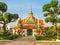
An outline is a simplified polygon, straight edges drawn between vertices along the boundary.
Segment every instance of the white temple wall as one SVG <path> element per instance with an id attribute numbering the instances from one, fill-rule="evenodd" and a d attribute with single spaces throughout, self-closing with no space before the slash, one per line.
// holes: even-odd
<path id="1" fill-rule="evenodd" d="M 24 31 L 25 36 L 27 36 L 27 29 L 23 29 Z"/>
<path id="2" fill-rule="evenodd" d="M 32 29 L 33 33 L 32 36 L 34 36 L 35 32 L 36 29 Z"/>
<path id="3" fill-rule="evenodd" d="M 13 34 L 15 34 L 15 30 L 13 28 Z"/>

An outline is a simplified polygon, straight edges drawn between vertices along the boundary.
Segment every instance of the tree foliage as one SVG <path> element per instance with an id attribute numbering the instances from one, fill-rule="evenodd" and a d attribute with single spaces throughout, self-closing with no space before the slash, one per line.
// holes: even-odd
<path id="1" fill-rule="evenodd" d="M 4 2 L 0 2 L 0 11 L 5 12 L 7 11 L 7 6 Z"/>
<path id="2" fill-rule="evenodd" d="M 6 24 L 16 20 L 19 18 L 18 14 L 14 14 L 10 13 L 7 12 L 7 6 L 4 2 L 0 2 L 0 23 L 4 24 L 3 25 L 3 30 L 6 31 Z"/>
<path id="3" fill-rule="evenodd" d="M 12 18 L 13 17 L 11 13 L 5 13 L 5 15 L 3 16 L 6 22 L 9 22 L 7 23 L 11 22 Z"/>
<path id="4" fill-rule="evenodd" d="M 58 0 L 53 0 L 49 3 L 44 5 L 43 5 L 42 9 L 43 7 L 43 12 L 45 12 L 44 15 L 46 17 L 45 21 L 48 22 L 54 22 L 52 23 L 57 22 L 59 23 L 60 22 L 60 18 L 56 17 L 60 14 L 60 7 L 58 3 Z"/>
<path id="5" fill-rule="evenodd" d="M 13 14 L 13 18 L 15 21 L 18 17 L 19 18 L 18 14 Z"/>
<path id="6" fill-rule="evenodd" d="M 6 22 L 9 23 L 12 21 L 14 21 L 18 19 L 19 18 L 18 14 L 17 14 L 5 13 L 4 16 L 3 16 Z"/>

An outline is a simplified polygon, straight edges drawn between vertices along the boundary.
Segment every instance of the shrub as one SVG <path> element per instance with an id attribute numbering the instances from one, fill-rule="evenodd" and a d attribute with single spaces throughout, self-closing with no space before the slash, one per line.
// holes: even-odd
<path id="1" fill-rule="evenodd" d="M 18 36 L 18 35 L 10 35 L 7 37 L 9 40 L 13 40 L 19 37 Z"/>
<path id="2" fill-rule="evenodd" d="M 41 36 L 35 35 L 35 39 L 38 40 L 43 40 L 43 37 Z"/>
<path id="3" fill-rule="evenodd" d="M 18 35 L 14 35 L 9 32 L 5 33 L 2 31 L 0 33 L 0 40 L 13 40 L 18 38 L 20 36 Z"/>

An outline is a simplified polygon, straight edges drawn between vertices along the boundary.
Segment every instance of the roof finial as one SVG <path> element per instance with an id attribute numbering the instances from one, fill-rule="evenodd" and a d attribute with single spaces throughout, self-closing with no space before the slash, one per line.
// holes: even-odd
<path id="1" fill-rule="evenodd" d="M 32 3 L 30 6 L 30 14 L 32 14 Z"/>
<path id="2" fill-rule="evenodd" d="M 30 11 L 32 11 L 32 3 L 30 6 Z"/>

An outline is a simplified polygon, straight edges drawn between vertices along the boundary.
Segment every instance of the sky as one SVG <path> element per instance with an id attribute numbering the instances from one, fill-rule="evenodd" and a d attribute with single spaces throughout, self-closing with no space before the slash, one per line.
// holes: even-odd
<path id="1" fill-rule="evenodd" d="M 34 16 L 35 16 L 42 19 L 44 18 L 43 15 L 42 6 L 47 3 L 51 1 L 45 0 L 0 0 L 0 2 L 5 2 L 7 4 L 8 8 L 7 12 L 15 13 L 19 14 L 20 18 L 23 18 L 27 16 L 30 10 L 30 6 L 32 5 L 32 9 Z"/>
<path id="2" fill-rule="evenodd" d="M 12 14 L 16 13 L 19 14 L 20 19 L 21 18 L 25 18 L 28 14 L 30 10 L 31 5 L 32 5 L 32 9 L 33 13 L 34 16 L 40 19 L 44 19 L 44 15 L 43 17 L 44 12 L 42 10 L 43 5 L 50 2 L 52 0 L 0 0 L 0 2 L 5 2 L 7 4 L 8 8 L 7 12 L 14 13 Z M 59 2 L 60 4 L 60 0 L 58 0 Z"/>

